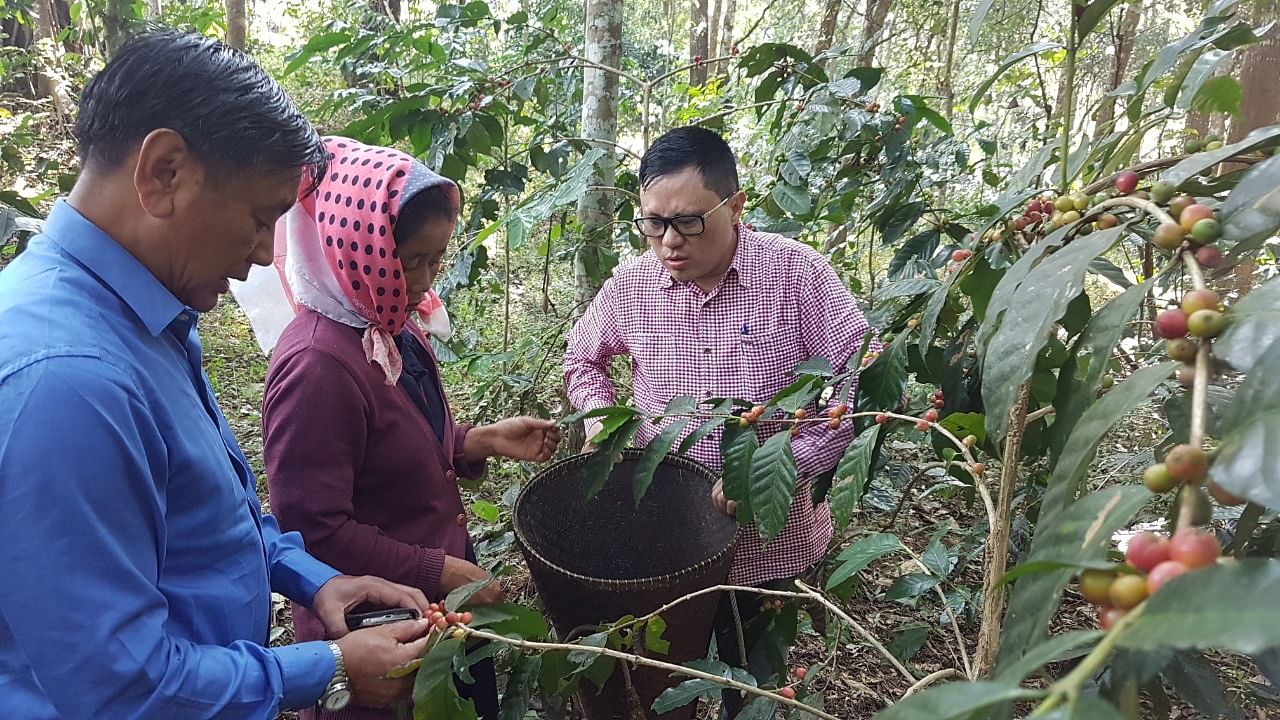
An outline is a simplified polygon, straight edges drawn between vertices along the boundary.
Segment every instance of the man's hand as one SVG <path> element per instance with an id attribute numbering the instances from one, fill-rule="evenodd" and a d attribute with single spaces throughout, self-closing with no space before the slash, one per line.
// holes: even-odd
<path id="1" fill-rule="evenodd" d="M 561 431 L 554 421 L 525 416 L 520 416 L 503 420 L 483 428 L 488 433 L 493 455 L 497 455 L 519 460 L 544 461 L 550 459 L 557 447 L 561 436 Z"/>
<path id="2" fill-rule="evenodd" d="M 322 620 L 328 638 L 340 638 L 348 633 L 345 617 L 353 609 L 363 603 L 385 608 L 408 607 L 415 608 L 424 616 L 429 613 L 429 601 L 419 589 L 393 583 L 384 579 L 371 576 L 356 576 L 338 575 L 326 582 L 315 595 L 310 609 Z"/>
<path id="3" fill-rule="evenodd" d="M 595 448 L 593 441 L 595 436 L 603 427 L 602 419 L 596 418 L 588 422 L 584 430 L 584 434 L 585 440 L 581 452 L 592 452 Z"/>
<path id="4" fill-rule="evenodd" d="M 442 594 L 446 594 L 459 587 L 487 578 L 488 573 L 476 565 L 463 559 L 446 555 L 440 581 L 440 587 Z M 469 602 L 482 605 L 496 604 L 503 601 L 503 594 L 500 586 L 495 582 L 491 582 L 472 596 Z M 457 608 L 448 608 L 453 611 Z"/>
<path id="5" fill-rule="evenodd" d="M 711 492 L 711 498 L 714 505 L 723 512 L 731 516 L 736 516 L 737 502 L 726 498 L 723 492 L 723 479 L 718 479 L 714 485 Z"/>
<path id="6" fill-rule="evenodd" d="M 425 650 L 432 624 L 424 619 L 398 622 L 351 632 L 336 641 L 341 649 L 354 704 L 370 707 L 388 707 L 397 701 L 409 699 L 415 678 L 413 673 L 401 678 L 391 679 L 386 677 L 390 671 L 418 659 Z"/>

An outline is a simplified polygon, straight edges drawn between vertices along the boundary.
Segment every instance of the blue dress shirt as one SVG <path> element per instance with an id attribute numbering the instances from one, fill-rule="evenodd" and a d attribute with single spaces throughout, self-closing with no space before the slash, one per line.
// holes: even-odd
<path id="1" fill-rule="evenodd" d="M 69 205 L 59 201 L 40 236 L 0 274 L 0 716 L 27 720 L 91 718 L 274 718 L 279 710 L 315 703 L 335 671 L 332 655 L 323 642 L 268 649 L 271 589 L 308 606 L 321 585 L 338 573 L 305 553 L 298 533 L 282 534 L 273 517 L 261 513 L 254 476 L 216 404 L 201 364 L 195 312 L 185 306 L 127 251 Z"/>

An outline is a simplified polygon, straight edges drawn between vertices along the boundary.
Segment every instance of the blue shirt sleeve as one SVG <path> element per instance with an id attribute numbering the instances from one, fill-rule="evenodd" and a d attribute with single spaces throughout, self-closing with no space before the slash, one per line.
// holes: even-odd
<path id="1" fill-rule="evenodd" d="M 262 534 L 267 547 L 272 588 L 276 592 L 307 607 L 311 607 L 314 596 L 327 581 L 340 574 L 337 570 L 318 560 L 305 551 L 302 536 L 297 532 L 282 533 L 274 516 L 262 515 Z"/>
<path id="2" fill-rule="evenodd" d="M 275 650 L 242 640 L 223 646 L 202 645 L 169 633 L 168 606 L 158 582 L 165 560 L 168 460 L 165 439 L 127 373 L 96 357 L 52 357 L 0 377 L 0 565 L 5 572 L 0 614 L 22 659 L 60 717 L 69 720 L 102 716 L 140 718 L 274 718 L 281 707 L 300 707 L 315 701 L 333 674 L 333 659 L 324 643 L 307 643 Z M 287 568 L 305 566 L 300 548 L 290 547 L 272 523 L 271 557 Z M 313 567 L 281 583 L 305 593 L 310 587 L 302 578 L 323 575 Z M 220 578 L 188 577 L 193 591 Z M 22 706 L 5 709 L 24 717 Z"/>

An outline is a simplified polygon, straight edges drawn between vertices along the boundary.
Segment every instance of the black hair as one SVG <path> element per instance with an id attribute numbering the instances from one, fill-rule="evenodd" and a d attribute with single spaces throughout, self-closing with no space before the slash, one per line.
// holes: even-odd
<path id="1" fill-rule="evenodd" d="M 448 191 L 448 186 L 441 184 L 417 192 L 401 207 L 392 230 L 394 241 L 397 246 L 411 240 L 428 221 L 442 219 L 455 220 L 459 212 L 459 205 L 453 193 Z"/>
<path id="2" fill-rule="evenodd" d="M 642 189 L 658 178 L 681 171 L 690 167 L 696 167 L 701 175 L 705 186 L 722 198 L 726 198 L 739 190 L 737 163 L 732 150 L 721 136 L 710 130 L 695 126 L 687 126 L 673 129 L 655 140 L 642 157 L 639 170 L 639 183 Z"/>
<path id="3" fill-rule="evenodd" d="M 218 172 L 252 169 L 271 171 L 310 167 L 313 179 L 319 181 L 329 156 L 317 132 L 276 82 L 246 54 L 223 43 L 198 34 L 159 29 L 138 36 L 124 44 L 102 70 L 88 83 L 81 97 L 75 131 L 83 166 L 116 167 L 149 132 L 166 127 L 180 134 L 195 156 Z"/>

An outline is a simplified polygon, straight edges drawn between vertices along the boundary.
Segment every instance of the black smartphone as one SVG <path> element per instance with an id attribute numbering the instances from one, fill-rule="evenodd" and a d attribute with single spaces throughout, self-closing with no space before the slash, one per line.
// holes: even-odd
<path id="1" fill-rule="evenodd" d="M 351 613 L 346 616 L 346 623 L 349 630 L 355 630 L 374 627 L 400 621 L 418 619 L 419 613 L 415 608 L 391 608 L 364 612 Z"/>

